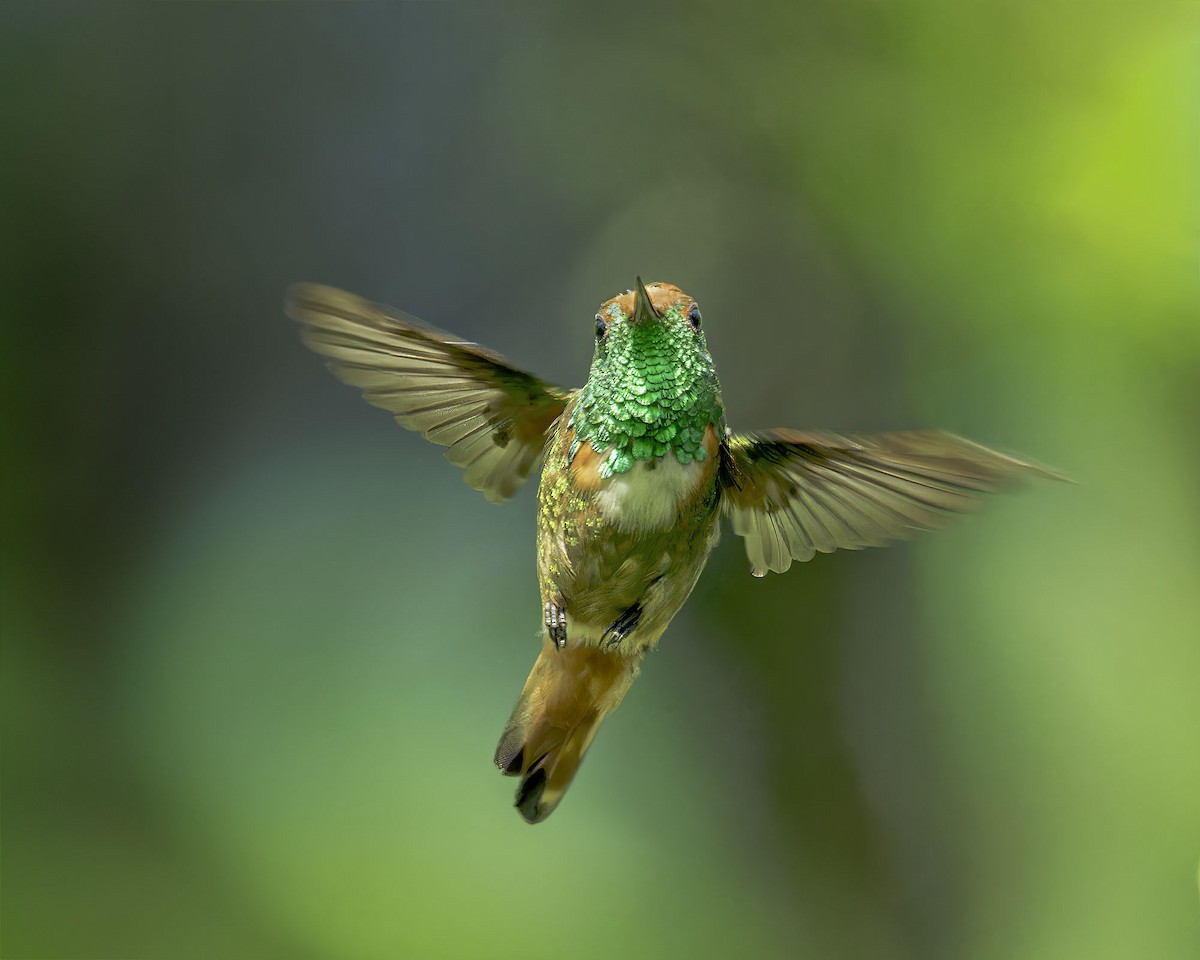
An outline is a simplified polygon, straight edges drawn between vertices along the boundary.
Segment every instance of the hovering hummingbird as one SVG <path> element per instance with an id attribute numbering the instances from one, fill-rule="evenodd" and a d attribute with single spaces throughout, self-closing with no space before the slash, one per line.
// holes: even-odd
<path id="1" fill-rule="evenodd" d="M 779 430 L 736 435 L 727 428 L 721 392 L 696 301 L 672 283 L 643 284 L 639 277 L 634 288 L 603 303 L 594 318 L 595 356 L 584 387 L 566 390 L 516 369 L 494 352 L 338 289 L 304 284 L 290 290 L 287 313 L 302 324 L 307 346 L 331 359 L 331 370 L 406 427 L 445 447 L 448 460 L 465 469 L 465 481 L 492 502 L 506 501 L 542 461 L 537 510 L 537 551 L 543 622 L 541 650 L 496 749 L 495 762 L 504 774 L 521 778 L 514 805 L 529 824 L 543 821 L 561 801 L 603 719 L 619 705 L 637 675 L 644 655 L 654 647 L 691 592 L 719 536 L 722 513 L 743 541 L 754 576 L 783 571 L 820 553 L 875 546 L 941 525 L 951 514 L 975 508 L 981 496 L 1028 476 L 1057 477 L 1052 471 L 947 433 L 926 430 L 865 436 Z"/>

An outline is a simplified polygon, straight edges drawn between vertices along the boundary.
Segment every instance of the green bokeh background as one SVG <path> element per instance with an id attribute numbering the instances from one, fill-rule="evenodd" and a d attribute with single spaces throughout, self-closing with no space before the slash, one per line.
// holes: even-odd
<path id="1" fill-rule="evenodd" d="M 0 96 L 3 106 L 3 764 L 0 956 L 17 958 L 774 957 L 1196 957 L 1200 948 L 1200 299 L 1197 288 L 1200 28 L 1195 5 L 816 1 L 774 4 L 321 6 L 6 4 L 0 8 Z M 490 753 L 539 643 L 531 489 L 499 509 L 472 492 L 432 448 L 327 376 L 280 312 L 284 288 L 298 279 L 332 283 L 404 308 L 567 385 L 586 376 L 594 308 L 638 274 L 679 283 L 700 301 L 734 427 L 946 428 L 1056 464 L 1079 482 L 1030 488 L 937 535 L 887 551 L 832 555 L 755 582 L 731 534 L 551 821 L 534 829 L 520 822 Z"/>

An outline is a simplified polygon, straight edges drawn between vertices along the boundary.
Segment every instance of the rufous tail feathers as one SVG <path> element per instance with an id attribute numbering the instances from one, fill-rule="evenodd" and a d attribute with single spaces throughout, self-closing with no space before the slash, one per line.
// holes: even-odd
<path id="1" fill-rule="evenodd" d="M 640 657 L 631 657 L 590 645 L 569 646 L 560 650 L 547 640 L 526 682 L 494 755 L 496 764 L 507 775 L 521 777 L 514 805 L 529 824 L 546 819 L 558 804 L 572 780 L 602 720 L 618 706 L 638 673 Z"/>

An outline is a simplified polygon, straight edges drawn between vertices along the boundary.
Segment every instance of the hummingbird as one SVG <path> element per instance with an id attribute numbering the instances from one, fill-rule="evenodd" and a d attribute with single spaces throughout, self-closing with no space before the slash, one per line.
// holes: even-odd
<path id="1" fill-rule="evenodd" d="M 498 353 L 341 290 L 309 283 L 291 288 L 286 306 L 310 348 L 327 358 L 333 372 L 406 427 L 447 448 L 446 457 L 464 470 L 464 481 L 493 502 L 507 501 L 541 463 L 536 525 L 538 577 L 542 610 L 540 651 L 499 741 L 494 760 L 503 774 L 519 778 L 514 805 L 528 824 L 544 821 L 562 800 L 603 720 L 622 702 L 638 671 L 692 591 L 720 535 L 722 515 L 742 540 L 753 576 L 780 573 L 820 553 L 882 545 L 943 524 L 951 515 L 975 508 L 983 494 L 1007 488 L 1026 477 L 1059 477 L 1046 468 L 942 431 L 922 430 L 866 435 L 780 429 L 742 435 L 727 428 L 723 398 L 696 301 L 673 283 L 644 283 L 639 276 L 633 288 L 603 302 L 594 317 L 594 360 L 583 388 L 565 389 L 517 369 Z"/>

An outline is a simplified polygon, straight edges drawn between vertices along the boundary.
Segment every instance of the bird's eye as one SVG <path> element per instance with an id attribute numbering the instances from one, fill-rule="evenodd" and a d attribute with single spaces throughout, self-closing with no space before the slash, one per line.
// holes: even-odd
<path id="1" fill-rule="evenodd" d="M 698 306 L 694 303 L 692 303 L 689 308 L 687 315 L 690 323 L 694 330 L 699 330 L 701 325 L 701 315 Z"/>
<path id="2" fill-rule="evenodd" d="M 597 315 L 596 320 L 595 335 L 597 341 L 601 341 L 605 337 L 607 330 L 607 322 L 599 315 Z"/>

